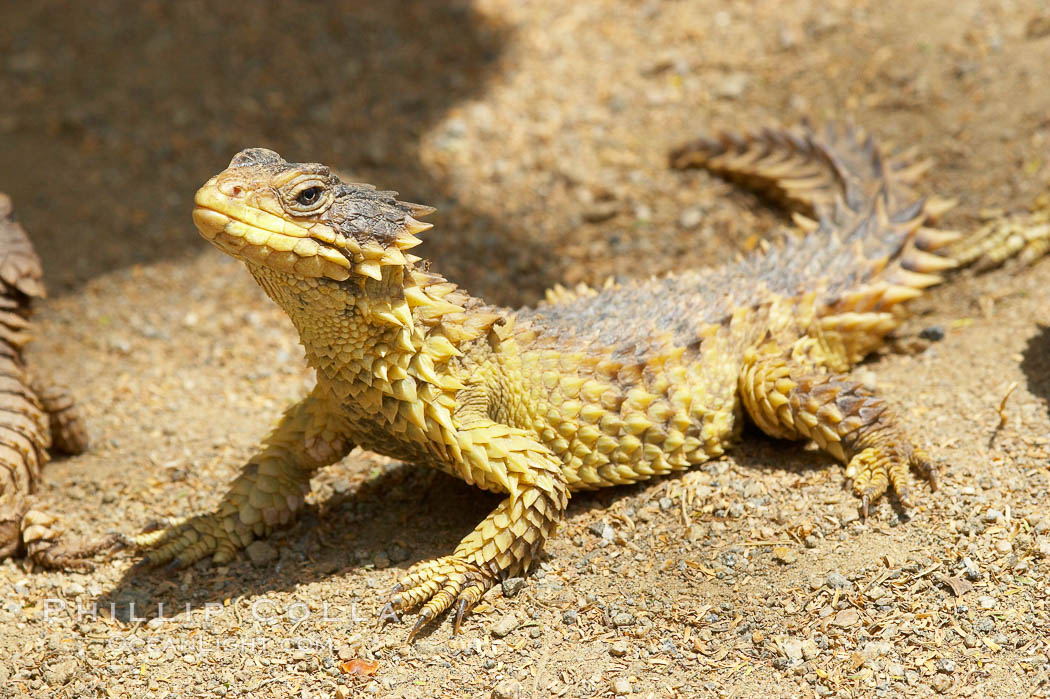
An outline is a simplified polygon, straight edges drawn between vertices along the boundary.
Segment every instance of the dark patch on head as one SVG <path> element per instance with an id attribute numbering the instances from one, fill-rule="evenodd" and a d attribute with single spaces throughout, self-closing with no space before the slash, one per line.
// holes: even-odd
<path id="1" fill-rule="evenodd" d="M 241 151 L 233 157 L 229 165 L 230 168 L 237 167 L 265 165 L 270 166 L 279 164 L 283 162 L 283 158 L 278 154 L 271 150 L 263 148 L 250 148 Z"/>
<path id="2" fill-rule="evenodd" d="M 405 228 L 405 219 L 409 214 L 408 206 L 396 200 L 397 192 L 378 190 L 370 185 L 353 183 L 337 185 L 335 193 L 336 199 L 329 214 L 331 221 L 342 229 L 344 233 L 360 238 L 360 234 L 364 233 L 386 246 L 390 245 Z"/>

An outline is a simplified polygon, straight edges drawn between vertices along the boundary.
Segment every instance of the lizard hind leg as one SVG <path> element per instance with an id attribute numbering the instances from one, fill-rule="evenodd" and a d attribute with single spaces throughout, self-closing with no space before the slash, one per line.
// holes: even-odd
<path id="1" fill-rule="evenodd" d="M 903 506 L 912 507 L 916 501 L 909 469 L 914 468 L 936 489 L 936 468 L 922 449 L 916 448 L 899 426 L 890 406 L 872 391 L 840 371 L 830 371 L 820 363 L 812 360 L 813 352 L 798 352 L 799 343 L 813 343 L 812 338 L 804 338 L 790 351 L 779 350 L 773 343 L 748 351 L 739 381 L 742 400 L 749 415 L 763 431 L 774 437 L 790 439 L 811 439 L 822 449 L 847 464 L 846 474 L 866 516 L 870 504 L 892 488 Z"/>

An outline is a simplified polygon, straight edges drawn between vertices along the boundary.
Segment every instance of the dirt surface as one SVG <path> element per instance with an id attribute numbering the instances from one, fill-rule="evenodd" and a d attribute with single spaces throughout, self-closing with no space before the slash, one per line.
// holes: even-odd
<path id="1" fill-rule="evenodd" d="M 946 225 L 970 229 L 983 208 L 1024 209 L 1050 181 L 1050 7 L 1044 2 L 873 2 L 559 1 L 481 0 L 473 4 L 400 0 L 386 3 L 10 2 L 0 7 L 0 180 L 43 256 L 53 296 L 41 305 L 29 362 L 78 393 L 97 445 L 89 454 L 49 465 L 40 501 L 62 515 L 71 537 L 136 531 L 152 520 L 210 509 L 280 410 L 312 384 L 291 326 L 240 267 L 200 240 L 188 219 L 192 192 L 243 146 L 267 146 L 293 159 L 320 160 L 440 209 L 422 252 L 452 279 L 500 304 L 531 303 L 553 282 L 598 281 L 716 263 L 752 246 L 783 221 L 753 198 L 701 174 L 668 172 L 665 152 L 684 138 L 722 127 L 850 117 L 887 141 L 917 146 L 937 160 L 926 190 L 960 198 Z M 5 696 L 408 696 L 998 696 L 1050 695 L 1050 469 L 1050 262 L 962 278 L 919 301 L 902 346 L 924 328 L 944 330 L 943 340 L 873 359 L 858 371 L 900 406 L 901 419 L 945 465 L 942 485 L 908 518 L 884 501 L 862 522 L 839 465 L 813 451 L 749 433 L 734 454 L 683 476 L 576 498 L 538 571 L 521 586 L 492 591 L 455 638 L 447 619 L 404 648 L 408 625 L 373 626 L 385 593 L 405 567 L 446 552 L 494 506 L 493 498 L 442 475 L 357 452 L 317 477 L 312 503 L 299 523 L 226 566 L 132 573 L 134 558 L 122 553 L 90 575 L 31 572 L 11 559 L 0 564 L 0 692 Z"/>

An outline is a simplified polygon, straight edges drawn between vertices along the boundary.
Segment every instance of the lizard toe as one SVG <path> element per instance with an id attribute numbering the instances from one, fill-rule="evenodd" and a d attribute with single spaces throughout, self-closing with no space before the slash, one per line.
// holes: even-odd
<path id="1" fill-rule="evenodd" d="M 895 493 L 902 506 L 909 508 L 916 504 L 916 497 L 913 489 L 914 481 L 910 471 L 913 467 L 929 482 L 932 490 L 937 490 L 937 466 L 927 458 L 924 452 L 918 449 L 906 448 L 902 449 L 891 445 L 879 445 L 864 449 L 852 457 L 847 469 L 847 474 L 852 480 L 852 489 L 855 495 L 861 499 L 865 517 L 871 503 L 877 500 L 890 489 Z"/>
<path id="2" fill-rule="evenodd" d="M 396 618 L 396 610 L 408 610 L 422 605 L 418 618 L 406 642 L 410 643 L 420 631 L 424 625 L 449 609 L 458 602 L 455 632 L 459 631 L 463 618 L 495 582 L 494 577 L 474 564 L 453 556 L 423 562 L 414 566 L 395 588 L 394 593 L 380 615 L 382 619 Z"/>
<path id="3" fill-rule="evenodd" d="M 238 546 L 230 538 L 229 532 L 215 515 L 201 515 L 174 521 L 165 529 L 147 532 L 131 538 L 132 544 L 140 550 L 147 551 L 136 568 L 157 566 L 167 564 L 169 569 L 176 569 L 186 567 L 207 556 L 213 555 L 217 562 L 231 559 Z"/>

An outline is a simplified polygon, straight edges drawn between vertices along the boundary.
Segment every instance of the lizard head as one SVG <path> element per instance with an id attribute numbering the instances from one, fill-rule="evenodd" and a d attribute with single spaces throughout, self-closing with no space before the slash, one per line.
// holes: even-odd
<path id="1" fill-rule="evenodd" d="M 344 183 L 325 166 L 317 163 L 289 163 L 273 151 L 254 147 L 236 154 L 228 168 L 204 183 L 195 196 L 194 222 L 202 235 L 226 253 L 241 260 L 304 278 L 326 278 L 341 282 L 353 276 L 383 280 L 383 267 L 407 265 L 413 257 L 403 253 L 420 242 L 416 235 L 432 227 L 416 219 L 434 211 L 431 207 L 397 201 L 395 192 L 380 191 L 369 185 Z"/>

